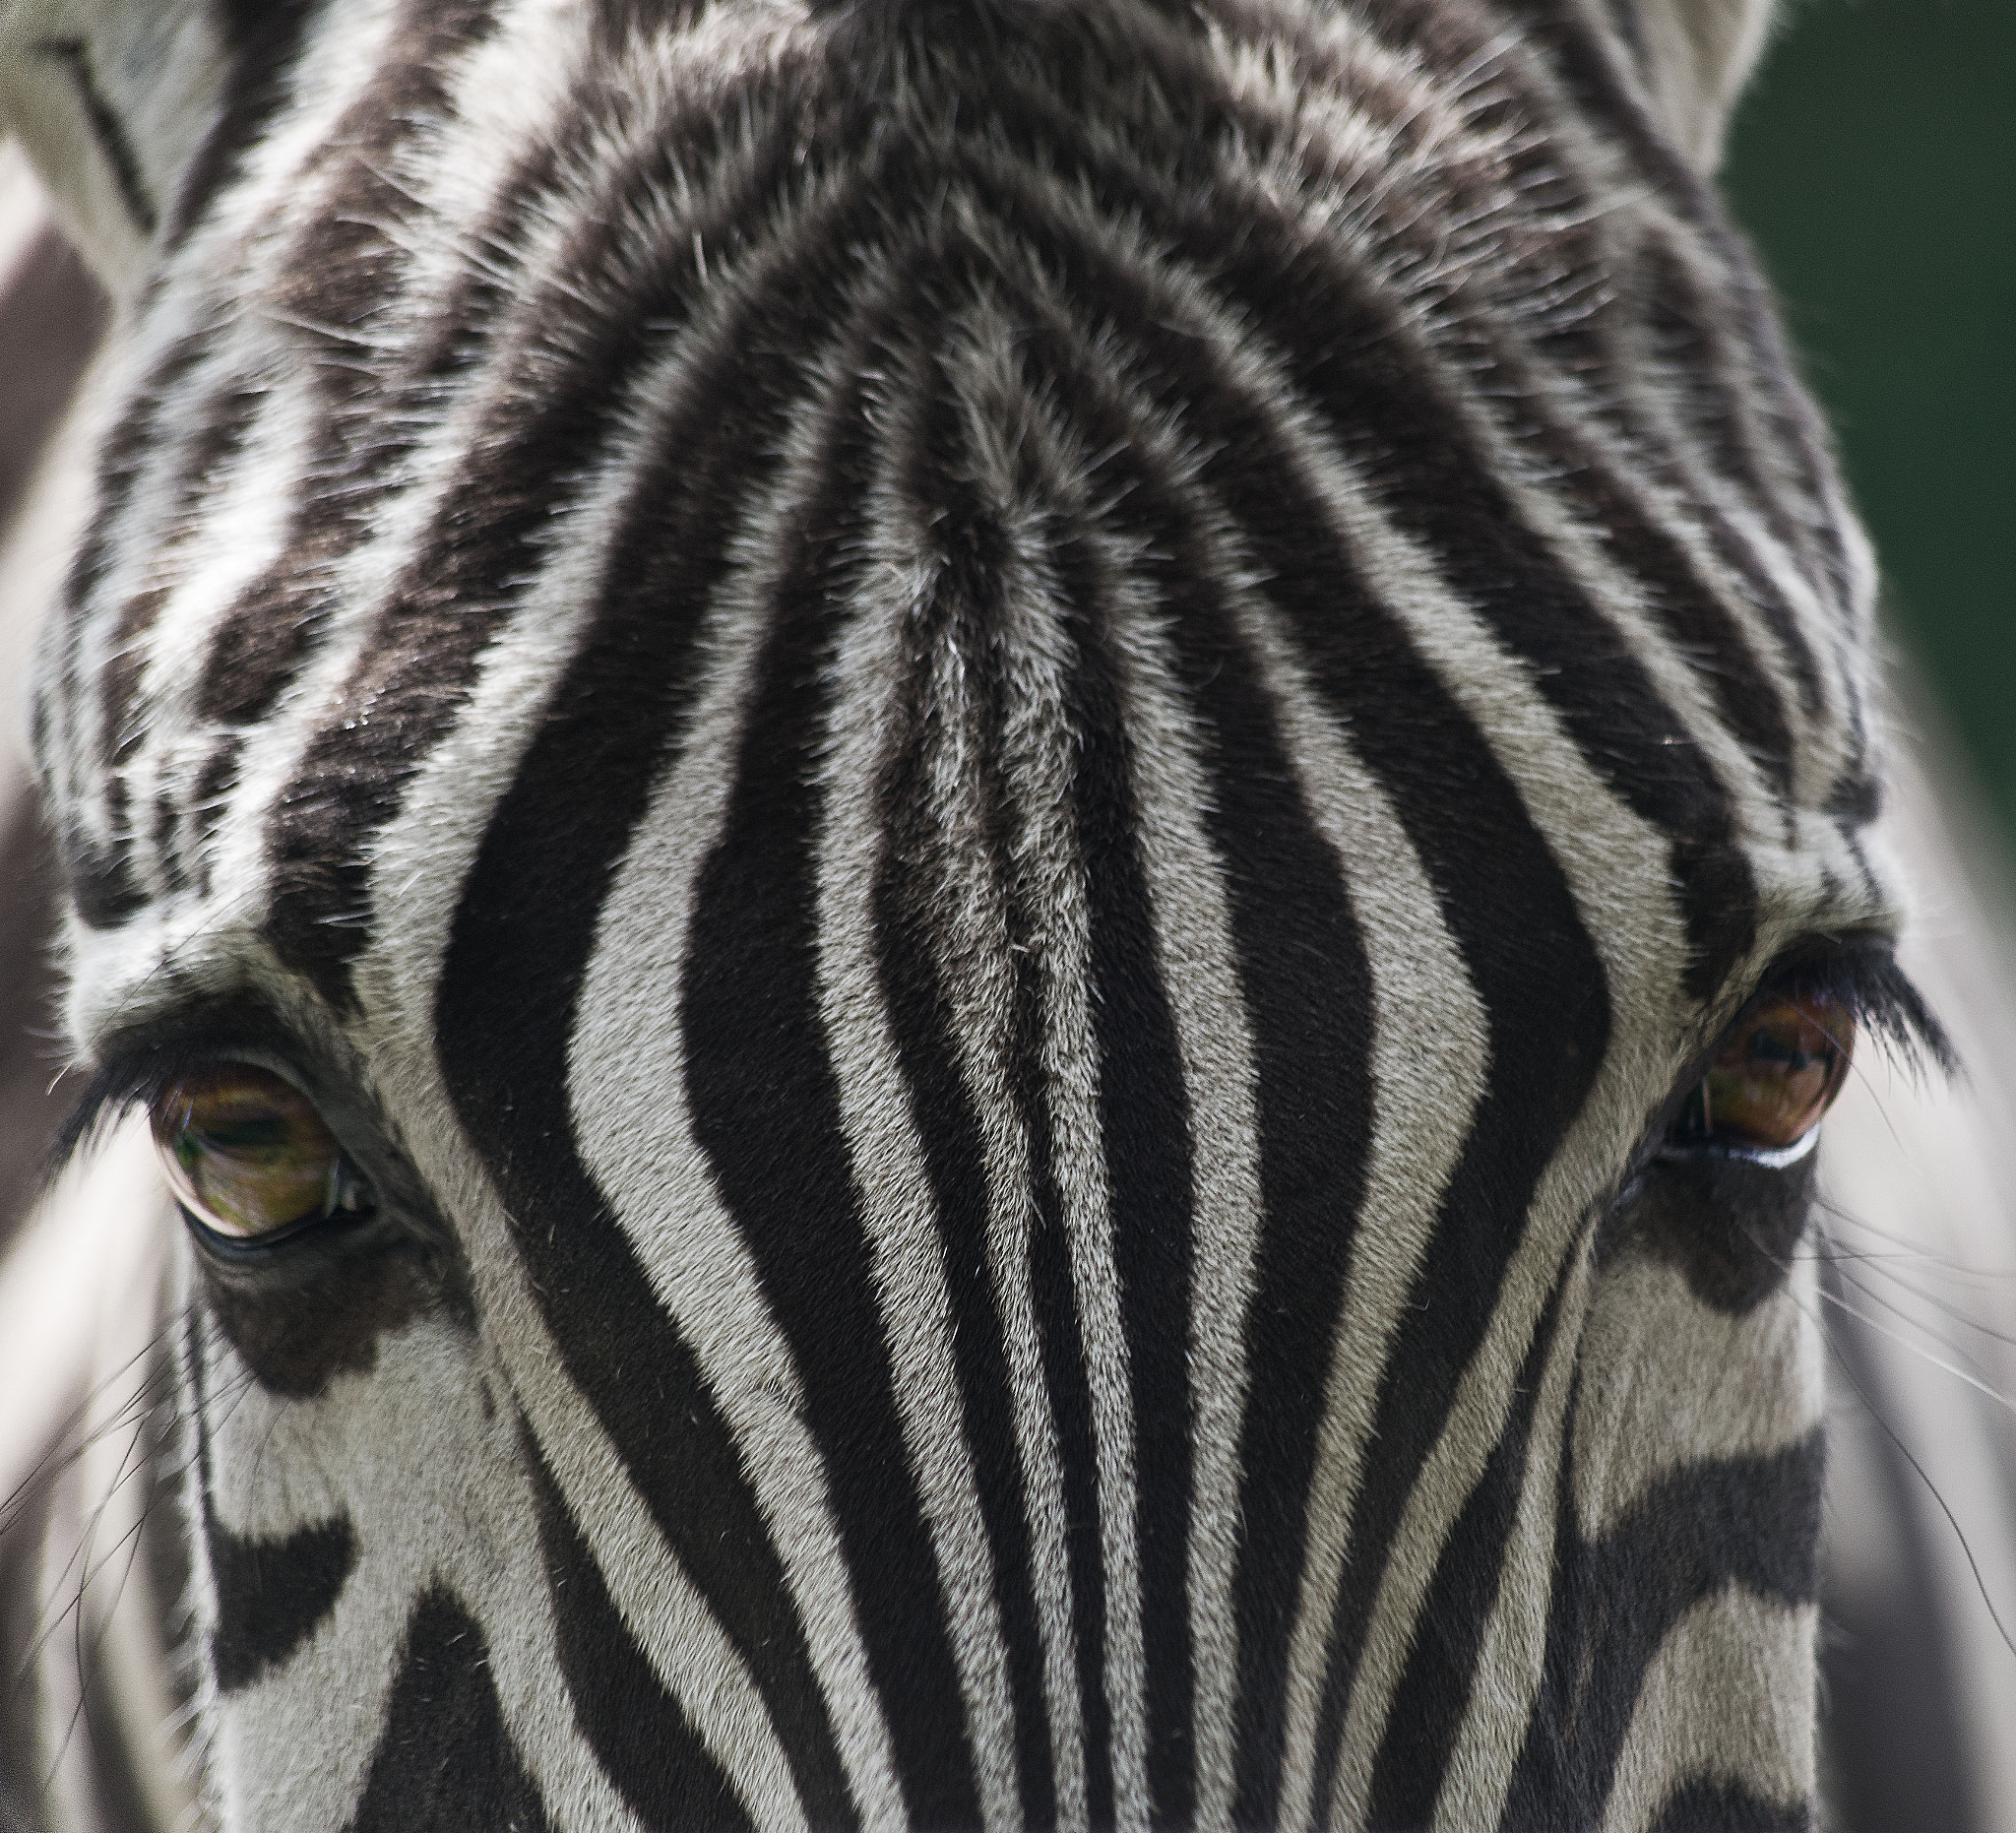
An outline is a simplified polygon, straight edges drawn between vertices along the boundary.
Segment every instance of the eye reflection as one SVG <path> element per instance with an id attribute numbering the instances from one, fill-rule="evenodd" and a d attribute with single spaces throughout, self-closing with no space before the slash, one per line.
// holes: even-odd
<path id="1" fill-rule="evenodd" d="M 370 1191 L 308 1098 L 280 1076 L 248 1063 L 223 1063 L 179 1077 L 150 1105 L 151 1127 L 167 1181 L 180 1204 L 203 1227 L 227 1239 L 249 1242 L 306 1223 L 344 1214 L 362 1214 L 373 1206 Z"/>
<path id="2" fill-rule="evenodd" d="M 1773 1155 L 1805 1148 L 1845 1080 L 1853 1052 L 1855 1025 L 1852 1015 L 1837 1001 L 1822 994 L 1766 996 L 1751 1004 L 1690 1097 L 1678 1126 L 1679 1142 L 1686 1145 L 1714 1144 Z"/>

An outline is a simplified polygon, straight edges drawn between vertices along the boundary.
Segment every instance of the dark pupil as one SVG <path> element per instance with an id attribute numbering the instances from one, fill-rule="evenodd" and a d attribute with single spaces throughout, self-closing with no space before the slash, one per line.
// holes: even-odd
<path id="1" fill-rule="evenodd" d="M 269 1115 L 221 1121 L 194 1130 L 194 1137 L 203 1147 L 229 1155 L 241 1155 L 284 1149 L 289 1142 L 290 1124 L 284 1115 Z"/>
<path id="2" fill-rule="evenodd" d="M 1832 1058 L 1831 1048 L 1822 1055 L 1806 1051 L 1795 1043 L 1760 1031 L 1752 1041 L 1751 1055 L 1768 1063 L 1781 1064 L 1793 1074 Z"/>

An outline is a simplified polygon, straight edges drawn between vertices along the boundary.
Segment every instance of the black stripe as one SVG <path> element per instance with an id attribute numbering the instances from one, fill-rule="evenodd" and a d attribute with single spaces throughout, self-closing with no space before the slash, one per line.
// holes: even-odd
<path id="1" fill-rule="evenodd" d="M 736 1828 L 751 1825 L 742 1804 L 697 1732 L 628 1629 L 607 1590 L 602 1575 L 537 1447 L 527 1435 L 522 1450 L 532 1475 L 555 1624 L 554 1653 L 573 1706 L 576 1723 L 615 1787 L 648 1827 Z"/>
<path id="2" fill-rule="evenodd" d="M 186 239 L 216 197 L 238 177 L 241 161 L 272 120 L 292 98 L 293 78 L 309 21 L 320 0 L 220 0 L 214 10 L 223 19 L 229 61 L 220 94 L 218 115 L 184 175 L 168 221 L 164 246 L 172 251 Z"/>
<path id="3" fill-rule="evenodd" d="M 211 1572 L 216 1614 L 209 1647 L 211 1673 L 220 1693 L 238 1692 L 284 1664 L 333 1612 L 356 1563 L 358 1549 L 350 1520 L 341 1515 L 296 1529 L 284 1537 L 243 1536 L 225 1527 L 216 1513 L 211 1422 L 207 1412 L 208 1363 L 200 1342 L 199 1312 L 192 1306 L 183 1319 L 183 1376 L 191 1391 L 190 1417 L 195 1434 L 195 1482 L 205 1562 Z"/>
<path id="4" fill-rule="evenodd" d="M 902 1427 L 888 1342 L 870 1274 L 872 1257 L 855 1195 L 819 1008 L 816 850 L 823 813 L 816 784 L 824 747 L 836 618 L 858 575 L 868 480 L 865 375 L 886 357 L 876 327 L 849 340 L 847 372 L 857 377 L 828 411 L 813 493 L 794 509 L 780 547 L 786 559 L 736 753 L 735 783 L 720 841 L 699 877 L 681 989 L 688 1104 L 721 1199 L 736 1220 L 803 1383 L 805 1418 L 824 1454 L 825 1478 L 858 1600 L 858 1620 L 913 1816 L 927 1825 L 976 1825 L 978 1802 L 941 1589 L 919 1581 L 937 1569 Z M 914 298 L 876 312 L 886 325 Z"/>
<path id="5" fill-rule="evenodd" d="M 431 1833 L 549 1833 L 543 1803 L 504 1722 L 482 1629 L 451 1593 L 436 1585 L 416 1601 L 407 1622 L 401 1668 L 386 1704 L 384 1730 L 346 1833 L 402 1833 L 424 1826 Z"/>
<path id="6" fill-rule="evenodd" d="M 1036 963 L 1037 921 L 1030 910 L 1012 907 L 1010 947 L 1015 961 L 1015 1004 L 1011 1049 L 1017 1106 L 1030 1152 L 1031 1203 L 1030 1278 L 1040 1331 L 1044 1386 L 1053 1411 L 1061 1471 L 1072 1637 L 1078 1663 L 1088 1824 L 1097 1829 L 1114 1822 L 1110 1706 L 1104 1682 L 1106 1606 L 1096 1438 L 1084 1348 L 1083 1320 L 1070 1262 L 1069 1239 L 1056 1172 L 1054 1131 L 1043 1058 L 1043 1004 Z"/>
<path id="7" fill-rule="evenodd" d="M 164 790 L 158 790 L 154 796 L 150 823 L 149 842 L 165 893 L 171 897 L 188 890 L 190 879 L 180 843 L 182 805 L 177 796 Z"/>
<path id="8" fill-rule="evenodd" d="M 484 650 L 536 574 L 557 523 L 578 503 L 594 455 L 615 437 L 621 392 L 642 366 L 686 331 L 705 297 L 688 243 L 669 235 L 631 255 L 620 284 L 591 290 L 572 257 L 593 261 L 621 224 L 666 189 L 649 160 L 620 173 L 625 189 L 598 196 L 562 274 L 526 302 L 509 368 L 519 381 L 472 446 L 483 456 L 440 507 L 414 566 L 362 649 L 334 716 L 309 745 L 297 778 L 278 802 L 267 842 L 276 883 L 270 925 L 278 952 L 341 1010 L 352 1004 L 351 963 L 369 940 L 366 841 L 396 814 L 408 783 L 462 707 Z M 744 282 L 718 333 L 695 358 L 705 373 L 694 386 L 716 404 L 694 440 L 723 438 L 722 419 L 742 412 L 776 413 L 781 391 L 762 389 L 780 358 L 758 348 L 770 331 L 808 311 L 803 274 L 833 269 L 856 221 L 865 172 L 828 218 L 769 224 L 773 239 L 791 231 L 795 273 L 766 276 L 759 295 Z M 697 233 L 742 231 L 759 199 L 790 172 L 798 123 L 784 120 L 766 135 L 747 181 L 692 224 Z M 728 512 L 737 495 L 715 481 L 675 444 L 675 456 L 646 473 L 666 494 L 648 500 L 655 518 L 674 491 Z M 664 574 L 675 586 L 689 570 L 666 550 L 639 552 L 635 530 L 614 548 L 609 576 L 638 598 Z M 704 552 L 716 551 L 721 529 L 695 517 Z M 625 682 L 616 700 L 631 705 L 635 685 Z"/>
<path id="9" fill-rule="evenodd" d="M 1556 1551 L 1542 1685 L 1500 1824 L 1506 1833 L 1575 1817 L 1601 1820 L 1648 1666 L 1687 1609 L 1732 1586 L 1783 1607 L 1809 1605 L 1817 1595 L 1823 1435 L 1817 1430 L 1781 1454 L 1704 1461 L 1654 1484 L 1599 1541 L 1584 1542 L 1577 1526 L 1569 1461 L 1564 1459 L 1557 1511 Z"/>
<path id="10" fill-rule="evenodd" d="M 92 840 L 75 820 L 65 820 L 60 828 L 60 841 L 66 880 L 77 916 L 90 928 L 104 930 L 117 926 L 149 904 L 152 895 L 134 870 L 131 837 L 119 831 L 103 844 Z"/>
<path id="11" fill-rule="evenodd" d="M 1648 1833 L 1809 1833 L 1815 1820 L 1809 1803 L 1788 1804 L 1763 1801 L 1735 1782 L 1699 1780 L 1680 1786 L 1668 1799 Z M 1921 1807 L 1914 1805 L 1905 1822 L 1922 1833 L 1932 1833 L 1933 1822 L 1925 1818 Z"/>
<path id="12" fill-rule="evenodd" d="M 1306 1527 L 1304 1514 L 1343 1283 L 1359 1205 L 1369 1131 L 1370 973 L 1337 861 L 1303 802 L 1274 714 L 1221 594 L 1227 558 L 1209 550 L 1199 527 L 1200 511 L 1148 455 L 1130 412 L 1113 399 L 1109 380 L 1052 331 L 1025 334 L 1033 392 L 1071 403 L 1087 448 L 1101 453 L 1113 529 L 1142 553 L 1195 716 L 1199 760 L 1211 789 L 1203 814 L 1225 877 L 1243 1005 L 1253 1034 L 1264 1222 L 1247 1338 L 1250 1395 L 1240 1436 L 1240 1546 L 1234 1602 L 1239 1657 L 1239 1822 L 1265 1817 L 1283 1724 L 1283 1693 Z M 1174 1613 L 1179 1591 L 1152 1590 L 1150 1612 Z M 1170 1317 L 1187 1316 L 1188 1305 L 1165 1295 Z"/>
<path id="13" fill-rule="evenodd" d="M 126 126 L 98 86 L 86 40 L 74 37 L 36 39 L 28 47 L 32 54 L 62 65 L 70 77 L 97 144 L 104 155 L 126 212 L 143 237 L 153 237 L 159 218 Z"/>
<path id="14" fill-rule="evenodd" d="M 206 1562 L 215 1588 L 217 1615 L 210 1646 L 211 1670 L 220 1693 L 241 1690 L 287 1661 L 334 1610 L 357 1559 L 354 1532 L 346 1516 L 310 1525 L 279 1538 L 238 1536 L 219 1523 L 207 1485 L 203 1496 Z"/>
<path id="15" fill-rule="evenodd" d="M 1371 1780 L 1368 1819 L 1371 1828 L 1403 1830 L 1428 1826 L 1472 1693 L 1482 1639 L 1497 1601 L 1526 1481 L 1537 1403 L 1560 1315 L 1565 1277 L 1557 1281 L 1515 1384 L 1513 1406 L 1505 1429 L 1441 1549 L 1432 1582 L 1422 1601 L 1409 1659 L 1392 1698 Z"/>
<path id="16" fill-rule="evenodd" d="M 228 733 L 214 743 L 197 775 L 189 801 L 196 825 L 195 849 L 199 896 L 211 896 L 217 844 L 231 795 L 239 781 L 242 738 Z"/>
<path id="17" fill-rule="evenodd" d="M 181 546 L 195 531 L 194 520 L 220 470 L 242 453 L 248 434 L 268 395 L 262 388 L 242 380 L 218 388 L 207 405 L 202 422 L 193 436 L 184 441 L 169 480 L 174 506 L 168 517 L 169 540 Z"/>

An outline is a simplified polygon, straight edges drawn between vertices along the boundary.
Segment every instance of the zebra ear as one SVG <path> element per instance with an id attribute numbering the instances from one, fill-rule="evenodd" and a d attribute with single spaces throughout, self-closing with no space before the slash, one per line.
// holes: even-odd
<path id="1" fill-rule="evenodd" d="M 0 133 L 16 133 L 49 190 L 59 219 L 81 251 L 116 293 L 128 290 L 148 270 L 158 232 L 171 212 L 182 178 L 214 119 L 226 54 L 210 0 L 0 0 Z"/>
<path id="2" fill-rule="evenodd" d="M 1775 0 L 1625 0 L 1616 9 L 1654 110 L 1680 149 L 1702 172 L 1712 172 L 1719 161 L 1732 108 L 1769 38 Z"/>

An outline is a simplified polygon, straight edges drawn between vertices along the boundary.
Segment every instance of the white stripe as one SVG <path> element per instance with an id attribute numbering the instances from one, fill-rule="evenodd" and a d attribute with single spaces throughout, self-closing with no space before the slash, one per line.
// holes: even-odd
<path id="1" fill-rule="evenodd" d="M 1033 1175 L 1031 1146 L 1016 1100 L 1013 1069 L 1014 961 L 1006 906 L 1008 888 L 997 875 L 986 840 L 992 815 L 980 786 L 981 758 L 959 735 L 977 728 L 981 714 L 976 681 L 954 645 L 937 648 L 921 696 L 941 712 L 946 737 L 928 756 L 933 858 L 941 869 L 938 978 L 946 999 L 962 1079 L 977 1117 L 985 1166 L 988 1274 L 1001 1323 L 1021 1485 L 1030 1541 L 1030 1582 L 1042 1653 L 1042 1672 L 1059 1827 L 1083 1829 L 1088 1823 L 1085 1735 L 1079 1689 L 1062 1462 L 1032 1280 Z M 1026 553 L 1006 567 L 1002 590 L 1032 599 L 1037 616 L 1055 597 L 1048 582 L 1035 577 Z"/>
<path id="2" fill-rule="evenodd" d="M 744 714 L 793 509 L 813 480 L 818 439 L 833 405 L 795 424 L 784 477 L 732 541 L 737 564 L 709 614 L 699 649 L 701 683 L 684 748 L 656 788 L 604 904 L 579 1001 L 580 1023 L 569 1051 L 569 1100 L 583 1162 L 621 1220 L 659 1297 L 697 1357 L 771 1529 L 834 1723 L 841 1758 L 866 1826 L 900 1828 L 906 1819 L 889 1737 L 861 1639 L 849 1570 L 826 1483 L 823 1456 L 804 1419 L 799 1370 L 763 1292 L 755 1262 L 713 1182 L 686 1097 L 683 981 L 698 876 L 725 819 Z"/>
<path id="3" fill-rule="evenodd" d="M 1558 1481 L 1561 1460 L 1569 1448 L 1568 1400 L 1582 1351 L 1583 1322 L 1589 1301 L 1591 1254 L 1586 1246 L 1569 1268 L 1534 1411 L 1519 1504 L 1499 1568 L 1497 1587 L 1470 1681 L 1470 1697 L 1448 1758 L 1431 1824 L 1435 1833 L 1468 1833 L 1499 1826 L 1542 1683 L 1548 1618 L 1554 1599 Z"/>
<path id="4" fill-rule="evenodd" d="M 924 610 L 933 590 L 932 572 L 914 558 L 917 536 L 894 495 L 886 440 L 866 521 L 876 533 L 836 662 L 831 723 L 822 777 L 825 804 L 817 866 L 821 1010 L 909 1460 L 918 1486 L 964 1699 L 983 1823 L 991 1832 L 1019 1824 L 1013 1708 L 991 1558 L 963 1422 L 964 1405 L 953 1353 L 954 1317 L 924 1150 L 879 982 L 874 889 L 885 842 L 876 799 L 892 733 L 905 720 L 894 698 L 914 685 L 905 665 L 907 625 Z"/>
<path id="5" fill-rule="evenodd" d="M 1103 1135 L 1099 1114 L 1099 1054 L 1090 1006 L 1091 943 L 1085 861 L 1072 814 L 1079 744 L 1069 709 L 1068 678 L 1076 661 L 1060 628 L 1061 590 L 1047 580 L 1045 592 L 1005 594 L 1000 629 L 1002 682 L 1008 692 L 1002 760 L 1009 790 L 1009 839 L 1022 914 L 1040 988 L 1041 1084 L 1049 1105 L 1053 1173 L 1070 1263 L 1093 1428 L 1104 1600 L 1104 1685 L 1111 1721 L 1110 1754 L 1115 1824 L 1131 1833 L 1145 1833 L 1148 1812 L 1146 1676 L 1137 1524 L 1138 1493 L 1131 1379 L 1112 1238 Z M 1015 470 L 990 467 L 988 445 L 976 414 L 967 430 L 980 473 L 980 488 L 1006 504 L 1016 500 Z M 1022 430 L 1033 451 L 1041 452 L 1039 429 L 1033 423 Z M 968 404 L 987 401 L 985 392 L 961 390 Z"/>
<path id="6" fill-rule="evenodd" d="M 1201 819 L 1212 798 L 1164 631 L 1148 613 L 1129 604 L 1117 621 L 1110 648 L 1120 668 L 1137 802 L 1137 836 L 1153 908 L 1158 980 L 1168 1000 L 1188 1092 L 1194 1236 L 1189 1346 L 1192 1480 L 1187 1566 L 1193 1676 L 1194 1823 L 1201 1829 L 1229 1828 L 1232 1817 L 1238 1675 L 1238 1633 L 1233 1592 L 1240 1527 L 1240 1443 L 1248 1395 L 1245 1336 L 1263 1210 L 1253 1043 L 1243 1001 L 1225 869 Z"/>
<path id="7" fill-rule="evenodd" d="M 1241 595 L 1241 627 L 1257 657 L 1315 823 L 1336 854 L 1367 956 L 1372 991 L 1372 1113 L 1363 1197 L 1356 1217 L 1337 1219 L 1354 1240 L 1334 1334 L 1319 1439 L 1306 1509 L 1307 1539 L 1290 1654 L 1281 1805 L 1283 1824 L 1301 1824 L 1309 1813 L 1327 1643 L 1342 1580 L 1352 1519 L 1392 1346 L 1489 1071 L 1489 1044 L 1484 1015 L 1424 869 L 1382 785 L 1364 766 L 1297 664 L 1286 634 L 1256 598 Z"/>
<path id="8" fill-rule="evenodd" d="M 1618 1757 L 1601 1833 L 1648 1833 L 1674 1791 L 1692 1779 L 1733 1785 L 1796 1817 L 1808 1806 L 1815 1787 L 1814 1743 L 1817 1610 L 1811 1605 L 1788 1607 L 1732 1585 L 1697 1604 L 1674 1623 L 1649 1666 Z"/>
<path id="9" fill-rule="evenodd" d="M 756 1825 L 802 1833 L 809 1823 L 788 1759 L 740 1649 L 731 1640 L 656 1524 L 592 1408 L 564 1370 L 560 1350 L 549 1338 L 518 1262 L 507 1254 L 488 1257 L 496 1275 L 485 1283 L 485 1309 L 497 1320 L 514 1390 L 620 1616 L 721 1768 Z M 550 1641 L 538 1659 L 554 1661 Z"/>

